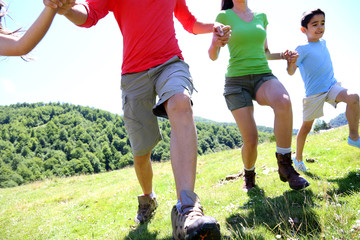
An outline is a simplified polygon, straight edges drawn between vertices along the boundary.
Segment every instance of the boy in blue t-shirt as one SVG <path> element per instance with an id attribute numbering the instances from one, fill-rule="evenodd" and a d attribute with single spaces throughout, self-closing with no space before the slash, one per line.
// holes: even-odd
<path id="1" fill-rule="evenodd" d="M 305 87 L 306 96 L 303 100 L 303 123 L 297 135 L 297 139 L 296 156 L 293 157 L 294 164 L 296 169 L 302 171 L 306 171 L 302 156 L 306 138 L 311 129 L 315 119 L 323 116 L 323 108 L 325 101 L 335 107 L 340 102 L 344 102 L 347 104 L 346 111 L 346 117 L 348 121 L 349 131 L 348 144 L 355 147 L 360 148 L 360 143 L 358 130 L 359 120 L 359 96 L 355 93 L 350 93 L 348 89 L 343 88 L 334 77 L 333 67 L 330 55 L 325 42 L 322 38 L 325 30 L 325 13 L 319 9 L 314 10 L 304 13 L 301 22 L 301 30 L 307 37 L 308 42 L 297 47 L 295 52 L 289 53 L 294 60 L 288 60 L 287 70 L 290 75 L 294 74 L 297 68 L 299 68 Z"/>

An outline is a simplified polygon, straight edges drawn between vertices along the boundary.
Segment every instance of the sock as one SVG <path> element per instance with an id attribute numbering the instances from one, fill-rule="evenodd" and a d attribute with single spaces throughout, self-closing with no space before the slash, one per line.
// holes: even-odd
<path id="1" fill-rule="evenodd" d="M 288 153 L 291 153 L 291 147 L 287 148 L 284 148 L 276 147 L 277 151 L 277 153 L 283 154 L 284 155 Z"/>
<path id="2" fill-rule="evenodd" d="M 255 168 L 255 164 L 252 168 L 248 169 L 244 167 L 245 170 L 248 171 L 253 171 Z"/>
<path id="3" fill-rule="evenodd" d="M 181 213 L 181 203 L 180 199 L 179 199 L 176 205 L 177 208 L 180 213 Z"/>

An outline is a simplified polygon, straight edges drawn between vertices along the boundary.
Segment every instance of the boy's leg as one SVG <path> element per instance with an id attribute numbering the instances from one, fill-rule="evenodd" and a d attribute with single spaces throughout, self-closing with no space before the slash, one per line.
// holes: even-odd
<path id="1" fill-rule="evenodd" d="M 359 98 L 358 94 L 354 93 L 349 93 L 348 89 L 344 89 L 338 94 L 336 98 L 336 102 L 344 102 L 347 104 L 346 111 L 346 117 L 348 121 L 349 129 L 349 138 L 354 141 L 360 140 L 359 139 L 359 132 L 358 134 L 359 126 L 359 115 L 360 117 L 359 110 Z"/>
<path id="2" fill-rule="evenodd" d="M 310 121 L 304 121 L 297 135 L 296 148 L 296 160 L 299 162 L 303 161 L 303 151 L 305 144 L 307 136 L 311 130 L 314 120 Z"/>

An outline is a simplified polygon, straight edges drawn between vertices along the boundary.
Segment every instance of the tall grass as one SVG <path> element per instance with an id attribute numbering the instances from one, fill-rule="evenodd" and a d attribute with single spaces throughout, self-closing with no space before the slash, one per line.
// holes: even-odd
<path id="1" fill-rule="evenodd" d="M 226 180 L 225 176 L 237 173 L 243 169 L 239 149 L 199 157 L 197 171 L 196 192 L 200 197 L 206 214 L 214 217 L 220 222 L 223 239 L 360 239 L 360 150 L 347 145 L 346 141 L 348 129 L 343 127 L 319 134 L 309 135 L 305 150 L 305 158 L 315 158 L 315 163 L 306 163 L 308 170 L 303 176 L 307 178 L 311 184 L 306 190 L 292 191 L 287 184 L 280 181 L 277 171 L 274 143 L 267 143 L 259 146 L 258 160 L 256 164 L 256 189 L 246 193 L 241 190 L 243 179 Z M 56 178 L 8 189 L 0 189 L 0 239 L 172 239 L 170 212 L 172 207 L 176 202 L 174 183 L 170 162 L 153 163 L 154 175 L 154 188 L 160 204 L 153 219 L 147 224 L 136 226 L 133 220 L 137 209 L 137 195 L 141 193 L 133 168 L 131 167 L 113 172 L 67 178 Z"/>

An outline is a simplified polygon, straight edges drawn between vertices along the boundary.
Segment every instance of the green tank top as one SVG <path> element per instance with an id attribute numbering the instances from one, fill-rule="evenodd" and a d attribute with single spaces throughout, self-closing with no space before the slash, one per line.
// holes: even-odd
<path id="1" fill-rule="evenodd" d="M 215 21 L 225 25 L 230 25 L 232 31 L 230 40 L 228 44 L 228 47 L 230 55 L 229 64 L 227 70 L 226 77 L 231 77 L 242 76 L 252 74 L 257 74 L 270 73 L 271 71 L 266 58 L 264 46 L 266 38 L 266 27 L 268 24 L 266 14 L 262 13 L 254 13 L 254 18 L 250 23 L 243 21 L 233 10 L 229 9 L 219 13 Z"/>

